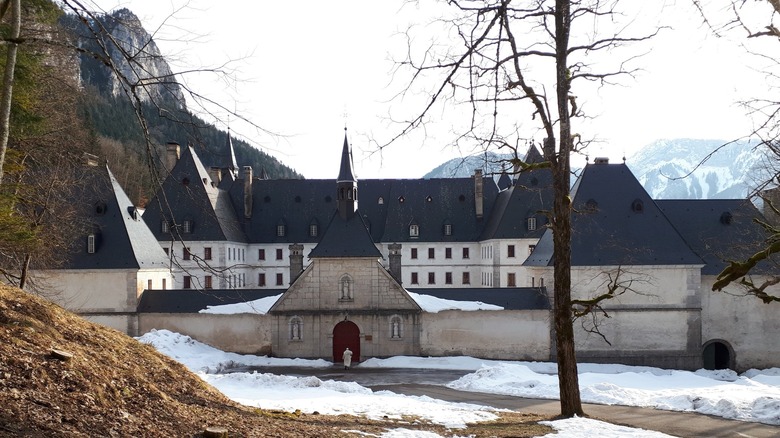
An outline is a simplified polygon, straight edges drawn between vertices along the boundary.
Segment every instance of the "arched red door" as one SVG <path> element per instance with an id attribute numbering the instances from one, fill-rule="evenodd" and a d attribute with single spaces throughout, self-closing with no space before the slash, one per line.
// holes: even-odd
<path id="1" fill-rule="evenodd" d="M 353 352 L 352 359 L 353 363 L 360 362 L 360 331 L 358 326 L 354 323 L 350 321 L 342 321 L 335 326 L 333 332 L 333 359 L 334 363 L 343 362 L 343 352 L 347 347 Z"/>

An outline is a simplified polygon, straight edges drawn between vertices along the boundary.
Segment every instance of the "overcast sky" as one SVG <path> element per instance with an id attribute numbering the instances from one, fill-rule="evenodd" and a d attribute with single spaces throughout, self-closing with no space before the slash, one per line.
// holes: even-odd
<path id="1" fill-rule="evenodd" d="M 395 0 L 372 2 L 356 0 L 279 2 L 227 0 L 216 2 L 193 0 L 182 10 L 183 0 L 97 0 L 104 11 L 124 6 L 135 12 L 155 38 L 163 53 L 169 55 L 175 71 L 220 64 L 227 60 L 235 59 L 237 81 L 223 82 L 206 75 L 184 77 L 192 87 L 240 113 L 267 130 L 282 133 L 284 137 L 267 136 L 234 119 L 230 122 L 232 130 L 309 178 L 335 178 L 345 128 L 347 124 L 359 178 L 417 178 L 447 159 L 461 154 L 446 146 L 452 138 L 448 126 L 432 127 L 424 146 L 418 135 L 399 142 L 378 154 L 367 138 L 389 139 L 398 130 L 387 130 L 385 115 L 402 104 L 388 101 L 403 84 L 393 81 L 391 56 L 402 57 L 405 43 L 396 33 L 415 21 L 428 22 L 432 11 Z M 614 161 L 659 138 L 736 138 L 748 133 L 753 125 L 736 102 L 764 91 L 763 76 L 750 69 L 757 64 L 745 57 L 735 39 L 716 38 L 701 25 L 701 20 L 686 1 L 669 1 L 659 13 L 640 10 L 637 18 L 674 27 L 657 37 L 637 65 L 643 69 L 633 81 L 578 97 L 580 104 L 587 102 L 588 114 L 597 116 L 591 124 L 579 126 L 581 134 L 603 140 L 589 149 L 590 156 L 610 156 Z M 227 117 L 223 115 L 217 125 L 224 129 Z"/>

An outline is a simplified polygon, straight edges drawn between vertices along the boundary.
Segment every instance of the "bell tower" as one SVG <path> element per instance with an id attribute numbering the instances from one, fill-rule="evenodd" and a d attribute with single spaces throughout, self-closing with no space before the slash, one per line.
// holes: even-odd
<path id="1" fill-rule="evenodd" d="M 337 194 L 338 210 L 339 214 L 342 219 L 349 219 L 354 215 L 357 208 L 357 182 L 353 170 L 352 154 L 347 139 L 345 127 L 345 133 L 339 174 L 337 180 Z"/>

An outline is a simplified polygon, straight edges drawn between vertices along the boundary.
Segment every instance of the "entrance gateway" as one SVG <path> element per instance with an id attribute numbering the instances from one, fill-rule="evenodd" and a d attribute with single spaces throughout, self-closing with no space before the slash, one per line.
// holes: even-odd
<path id="1" fill-rule="evenodd" d="M 345 320 L 338 323 L 333 330 L 333 362 L 338 363 L 343 362 L 342 355 L 347 347 L 353 352 L 352 361 L 356 363 L 360 361 L 360 329 L 354 322 Z"/>

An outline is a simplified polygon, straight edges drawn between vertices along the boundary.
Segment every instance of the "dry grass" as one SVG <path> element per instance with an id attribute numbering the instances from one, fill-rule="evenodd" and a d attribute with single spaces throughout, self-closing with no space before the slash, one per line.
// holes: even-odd
<path id="1" fill-rule="evenodd" d="M 498 421 L 471 425 L 468 429 L 451 430 L 410 419 L 377 421 L 355 416 L 331 416 L 252 409 L 236 404 L 208 385 L 180 364 L 158 353 L 151 347 L 121 333 L 89 322 L 46 301 L 16 289 L 0 285 L 0 436 L 102 436 L 178 436 L 187 437 L 200 436 L 205 427 L 216 426 L 228 429 L 231 437 L 305 437 L 358 436 L 353 431 L 378 435 L 389 428 L 401 427 L 434 431 L 444 436 L 451 435 L 485 437 L 528 437 L 550 433 L 552 429 L 536 424 L 542 418 L 511 413 L 503 414 Z M 53 348 L 73 354 L 70 360 L 59 360 L 50 355 Z"/>

